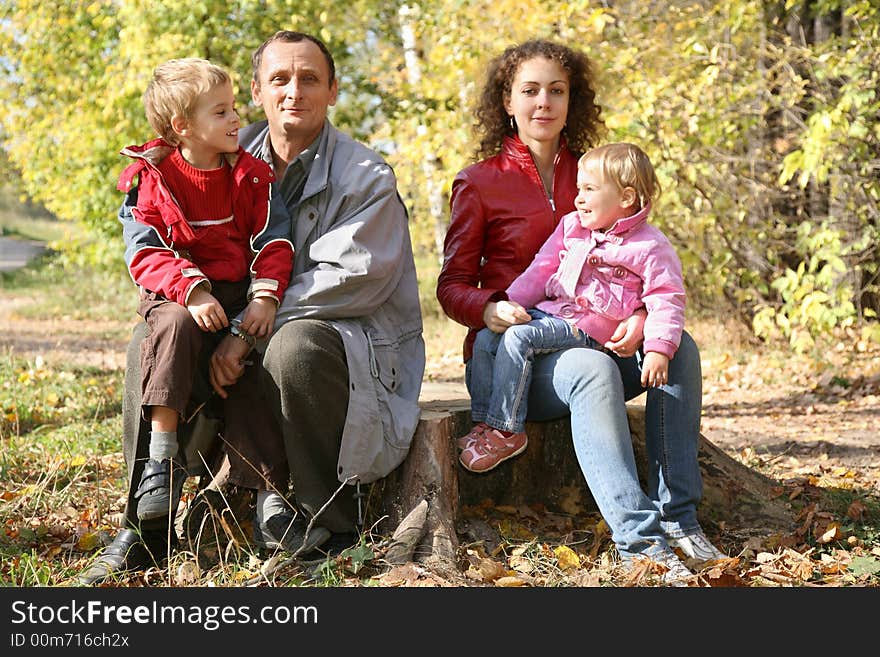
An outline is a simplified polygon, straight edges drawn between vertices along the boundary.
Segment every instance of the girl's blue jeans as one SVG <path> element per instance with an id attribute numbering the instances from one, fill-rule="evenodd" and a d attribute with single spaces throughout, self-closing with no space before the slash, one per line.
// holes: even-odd
<path id="1" fill-rule="evenodd" d="M 525 418 L 529 421 L 545 421 L 570 415 L 574 449 L 586 481 L 601 513 L 612 531 L 612 538 L 623 558 L 664 548 L 668 537 L 680 537 L 700 530 L 696 509 L 702 495 L 702 483 L 697 457 L 701 408 L 702 384 L 699 351 L 693 339 L 685 332 L 675 356 L 669 363 L 669 384 L 647 390 L 646 411 L 646 444 L 649 461 L 647 491 L 643 490 L 638 479 L 625 406 L 625 402 L 646 392 L 640 382 L 641 355 L 621 359 L 597 349 L 579 345 L 532 355 Z M 502 334 L 492 334 L 487 330 L 478 334 L 473 358 L 467 362 L 466 381 L 472 399 L 488 390 L 493 382 L 475 371 L 478 346 L 482 352 L 493 340 L 500 346 Z"/>

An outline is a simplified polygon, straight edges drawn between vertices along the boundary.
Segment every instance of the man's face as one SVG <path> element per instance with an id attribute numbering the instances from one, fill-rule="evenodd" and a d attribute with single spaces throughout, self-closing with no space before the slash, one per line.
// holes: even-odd
<path id="1" fill-rule="evenodd" d="M 271 42 L 263 52 L 257 81 L 252 81 L 252 95 L 255 103 L 263 108 L 269 123 L 273 130 L 281 129 L 292 139 L 307 145 L 320 133 L 329 107 L 335 105 L 337 96 L 337 80 L 329 81 L 330 72 L 328 64 L 319 47 L 308 39 L 293 43 L 280 41 Z"/>

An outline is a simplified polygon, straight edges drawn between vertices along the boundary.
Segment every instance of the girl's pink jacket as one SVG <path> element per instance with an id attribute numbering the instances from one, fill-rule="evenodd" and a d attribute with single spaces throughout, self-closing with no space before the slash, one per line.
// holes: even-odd
<path id="1" fill-rule="evenodd" d="M 658 352 L 672 358 L 678 348 L 683 330 L 686 299 L 680 261 L 671 243 L 659 229 L 647 223 L 650 205 L 633 215 L 619 220 L 604 233 L 581 227 L 576 211 L 565 215 L 527 268 L 506 290 L 508 298 L 527 308 L 536 308 L 566 320 L 602 344 L 606 343 L 620 322 L 642 306 L 648 311 L 644 331 L 644 352 Z"/>

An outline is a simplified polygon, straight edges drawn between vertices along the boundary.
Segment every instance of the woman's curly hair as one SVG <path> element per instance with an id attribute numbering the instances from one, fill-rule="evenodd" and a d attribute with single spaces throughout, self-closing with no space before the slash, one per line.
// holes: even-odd
<path id="1" fill-rule="evenodd" d="M 561 133 L 571 150 L 578 153 L 597 144 L 605 126 L 601 114 L 601 108 L 595 101 L 592 66 L 586 55 L 563 45 L 542 39 L 534 39 L 508 48 L 490 62 L 485 83 L 476 112 L 475 130 L 482 135 L 476 155 L 480 159 L 493 156 L 500 152 L 504 137 L 516 135 L 516 129 L 512 127 L 505 106 L 505 100 L 510 96 L 513 80 L 522 63 L 536 57 L 543 57 L 559 63 L 569 75 L 569 100 L 567 122 Z"/>

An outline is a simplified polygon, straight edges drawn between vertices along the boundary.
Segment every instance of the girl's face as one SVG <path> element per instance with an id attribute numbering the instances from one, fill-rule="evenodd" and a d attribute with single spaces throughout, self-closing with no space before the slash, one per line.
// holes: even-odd
<path id="1" fill-rule="evenodd" d="M 569 103 L 569 75 L 558 62 L 539 56 L 522 62 L 512 82 L 509 96 L 505 101 L 505 108 L 508 114 L 515 119 L 519 138 L 534 151 L 538 145 L 550 143 L 554 148 L 558 148 L 560 135 L 566 123 Z"/>
<path id="2" fill-rule="evenodd" d="M 635 192 L 630 186 L 621 191 L 612 181 L 606 180 L 597 161 L 589 161 L 578 168 L 577 183 L 578 195 L 574 198 L 580 224 L 585 228 L 593 230 L 607 230 L 618 220 L 632 214 L 632 207 L 635 201 Z"/>

